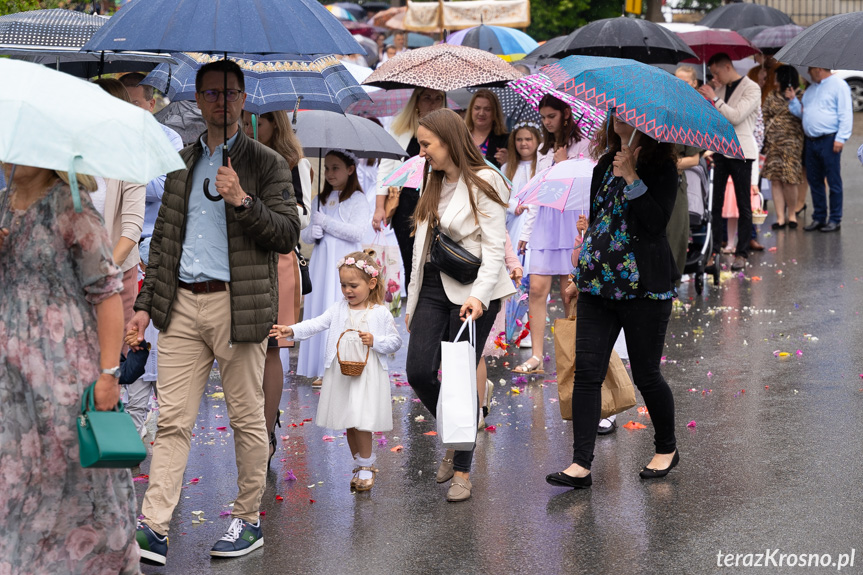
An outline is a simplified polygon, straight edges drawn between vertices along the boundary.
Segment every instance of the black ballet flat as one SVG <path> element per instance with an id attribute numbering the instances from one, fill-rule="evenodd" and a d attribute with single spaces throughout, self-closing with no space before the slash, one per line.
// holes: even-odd
<path id="1" fill-rule="evenodd" d="M 546 475 L 546 482 L 552 486 L 561 487 L 567 487 L 575 489 L 582 489 L 590 487 L 592 484 L 592 478 L 590 473 L 584 477 L 573 477 L 561 472 Z"/>
<path id="2" fill-rule="evenodd" d="M 781 223 L 775 222 L 771 225 L 771 229 L 777 230 L 778 229 L 783 229 L 785 228 L 787 224 L 785 223 L 779 224 Z"/>
<path id="3" fill-rule="evenodd" d="M 798 226 L 798 222 L 796 221 L 789 221 L 788 223 L 787 221 L 787 226 L 791 229 L 796 229 Z"/>
<path id="4" fill-rule="evenodd" d="M 675 451 L 673 458 L 669 466 L 664 469 L 652 469 L 647 467 L 643 468 L 639 474 L 642 479 L 654 479 L 664 477 L 679 463 L 679 451 Z"/>

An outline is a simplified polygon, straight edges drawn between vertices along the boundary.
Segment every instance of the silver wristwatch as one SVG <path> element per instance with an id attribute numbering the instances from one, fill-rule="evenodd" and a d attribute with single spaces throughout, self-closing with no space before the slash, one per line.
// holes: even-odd
<path id="1" fill-rule="evenodd" d="M 105 374 L 110 375 L 115 378 L 119 379 L 121 371 L 120 366 L 116 366 L 116 367 L 101 370 L 101 374 Z"/>
<path id="2" fill-rule="evenodd" d="M 253 197 L 248 195 L 242 199 L 241 203 L 241 207 L 246 209 L 251 207 L 253 203 Z"/>

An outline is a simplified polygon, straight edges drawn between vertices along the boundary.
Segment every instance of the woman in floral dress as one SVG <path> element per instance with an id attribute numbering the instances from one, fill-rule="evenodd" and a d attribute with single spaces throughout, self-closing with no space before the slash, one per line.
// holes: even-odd
<path id="1" fill-rule="evenodd" d="M 665 476 L 679 461 L 674 430 L 674 402 L 672 391 L 660 372 L 660 361 L 679 273 L 666 237 L 666 229 L 675 204 L 678 179 L 674 144 L 659 143 L 616 118 L 608 118 L 613 124 L 613 133 L 604 127 L 599 130 L 593 154 L 600 155 L 591 183 L 589 224 L 573 275 L 578 292 L 575 352 L 576 362 L 572 401 L 573 445 L 573 463 L 563 471 L 547 475 L 546 481 L 555 486 L 586 488 L 592 484 L 591 466 L 601 409 L 601 388 L 616 339 L 623 328 L 635 384 L 643 397 L 654 427 L 655 454 L 639 475 L 646 480 Z"/>
<path id="2" fill-rule="evenodd" d="M 135 526 L 135 498 L 130 473 L 127 469 L 82 469 L 79 460 L 76 424 L 82 390 L 96 380 L 95 397 L 97 409 L 106 410 L 116 406 L 120 388 L 114 375 L 99 372 L 118 365 L 122 336 L 121 271 L 114 263 L 106 229 L 86 193 L 82 193 L 83 212 L 74 212 L 70 190 L 56 172 L 18 165 L 7 209 L 0 216 L 0 291 L 0 459 L 0 573 L 50 575 L 139 573 Z M 82 185 L 93 184 L 91 177 L 80 177 Z"/>

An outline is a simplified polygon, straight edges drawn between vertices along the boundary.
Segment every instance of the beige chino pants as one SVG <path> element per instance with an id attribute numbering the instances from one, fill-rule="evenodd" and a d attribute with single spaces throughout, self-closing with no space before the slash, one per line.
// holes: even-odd
<path id="1" fill-rule="evenodd" d="M 260 505 L 266 481 L 268 451 L 268 435 L 265 424 L 262 382 L 267 341 L 259 343 L 229 343 L 231 326 L 230 291 L 198 294 L 178 287 L 168 329 L 160 333 L 158 363 L 159 382 L 157 393 L 160 408 L 147 489 L 142 506 L 145 521 L 155 532 L 167 534 L 174 509 L 179 500 L 190 449 L 191 434 L 214 359 L 218 360 L 227 409 L 235 444 L 238 492 L 232 515 L 255 524 L 258 520 Z"/>

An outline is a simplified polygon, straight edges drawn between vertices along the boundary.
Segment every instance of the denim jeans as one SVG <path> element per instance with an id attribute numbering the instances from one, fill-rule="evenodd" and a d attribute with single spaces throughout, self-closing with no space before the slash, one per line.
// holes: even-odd
<path id="1" fill-rule="evenodd" d="M 748 256 L 749 246 L 752 235 L 752 217 L 750 193 L 752 172 L 752 160 L 731 159 L 717 154 L 714 159 L 712 220 L 716 229 L 722 221 L 722 210 L 728 177 L 731 176 L 739 215 L 738 224 L 737 243 L 735 255 Z M 719 253 L 721 245 L 722 234 L 717 230 L 713 235 L 713 253 Z"/>
<path id="2" fill-rule="evenodd" d="M 450 302 L 446 295 L 440 277 L 440 273 L 426 264 L 416 308 L 411 321 L 412 327 L 407 355 L 406 372 L 409 383 L 426 408 L 435 416 L 440 389 L 440 383 L 438 376 L 441 360 L 441 342 L 452 341 L 462 324 L 459 314 L 461 305 Z M 501 305 L 499 298 L 491 302 L 480 318 L 476 320 L 475 338 L 476 336 L 476 366 L 481 358 L 483 349 Z M 455 451 L 454 470 L 461 472 L 470 472 L 473 450 L 468 451 Z M 461 340 L 468 340 L 467 328 L 463 333 Z"/>
<path id="3" fill-rule="evenodd" d="M 804 156 L 807 178 L 811 192 L 813 207 L 813 221 L 824 223 L 841 223 L 842 215 L 843 188 L 840 170 L 841 152 L 837 153 L 833 152 L 835 133 L 817 138 L 806 137 L 804 147 Z M 825 177 L 829 186 L 829 218 L 825 182 Z"/>
<path id="4" fill-rule="evenodd" d="M 601 409 L 601 386 L 606 375 L 612 350 L 619 333 L 623 328 L 633 374 L 634 383 L 643 397 L 654 427 L 654 440 L 656 453 L 665 454 L 674 452 L 676 448 L 674 428 L 674 399 L 670 388 L 661 374 L 660 365 L 666 332 L 673 301 L 642 298 L 627 300 L 613 300 L 581 293 L 577 305 L 576 349 L 576 366 L 572 399 L 573 445 L 573 462 L 590 470 Z"/>

